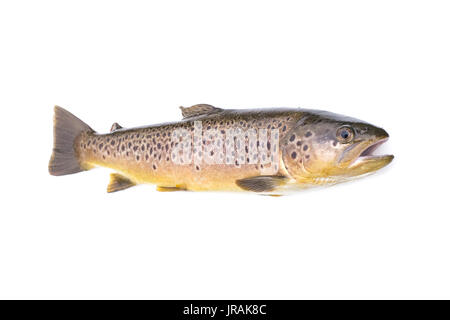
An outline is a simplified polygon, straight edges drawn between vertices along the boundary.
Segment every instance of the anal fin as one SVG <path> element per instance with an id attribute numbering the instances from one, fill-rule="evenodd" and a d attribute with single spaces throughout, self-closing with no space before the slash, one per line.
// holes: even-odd
<path id="1" fill-rule="evenodd" d="M 182 185 L 178 185 L 173 187 L 157 186 L 156 190 L 160 192 L 166 192 L 183 191 L 187 191 L 186 186 Z"/>
<path id="2" fill-rule="evenodd" d="M 110 193 L 119 191 L 124 190 L 131 187 L 136 185 L 135 183 L 128 178 L 120 174 L 116 173 L 112 173 L 110 176 L 110 181 L 107 188 L 107 192 Z"/>
<path id="3" fill-rule="evenodd" d="M 278 175 L 274 175 L 270 176 L 266 175 L 267 176 L 258 176 L 241 179 L 237 180 L 236 183 L 239 187 L 246 191 L 259 192 L 270 192 L 275 190 L 286 183 L 288 179 L 284 176 Z"/>

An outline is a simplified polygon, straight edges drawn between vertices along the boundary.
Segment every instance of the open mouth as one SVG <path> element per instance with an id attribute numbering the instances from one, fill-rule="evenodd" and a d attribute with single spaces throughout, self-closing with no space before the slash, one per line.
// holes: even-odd
<path id="1" fill-rule="evenodd" d="M 381 145 L 388 141 L 389 138 L 386 138 L 374 143 L 368 147 L 361 153 L 359 157 L 377 157 L 374 153 Z"/>
<path id="2" fill-rule="evenodd" d="M 391 162 L 394 157 L 393 155 L 376 155 L 375 152 L 378 148 L 386 142 L 387 142 L 389 138 L 384 138 L 375 142 L 370 145 L 360 153 L 360 154 L 355 160 L 352 165 L 354 166 L 360 164 L 364 162 Z"/>

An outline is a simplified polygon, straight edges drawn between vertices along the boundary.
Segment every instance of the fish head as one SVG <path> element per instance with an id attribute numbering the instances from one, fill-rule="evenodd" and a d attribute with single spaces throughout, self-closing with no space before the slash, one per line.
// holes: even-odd
<path id="1" fill-rule="evenodd" d="M 375 155 L 374 151 L 382 144 L 388 140 L 389 136 L 385 130 L 360 120 L 336 114 L 323 111 L 308 110 L 302 112 L 302 116 L 296 124 L 283 138 L 280 142 L 283 152 L 283 163 L 288 173 L 299 182 L 316 184 L 325 183 L 336 183 L 365 175 L 376 171 L 388 165 L 393 159 L 394 155 Z"/>

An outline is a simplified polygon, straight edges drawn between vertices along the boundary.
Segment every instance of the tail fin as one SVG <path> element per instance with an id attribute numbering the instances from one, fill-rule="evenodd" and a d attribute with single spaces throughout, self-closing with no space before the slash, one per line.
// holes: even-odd
<path id="1" fill-rule="evenodd" d="M 85 131 L 93 131 L 89 126 L 66 110 L 58 106 L 55 106 L 54 111 L 54 141 L 53 152 L 49 164 L 49 173 L 56 176 L 76 173 L 85 170 L 81 166 L 77 158 L 74 147 L 75 141 L 79 134 Z"/>

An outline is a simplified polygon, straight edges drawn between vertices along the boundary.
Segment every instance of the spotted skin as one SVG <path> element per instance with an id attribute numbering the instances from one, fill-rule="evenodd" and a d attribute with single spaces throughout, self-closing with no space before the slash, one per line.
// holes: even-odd
<path id="1" fill-rule="evenodd" d="M 49 165 L 49 172 L 53 175 L 65 175 L 97 167 L 107 167 L 117 172 L 109 189 L 114 190 L 145 183 L 156 184 L 161 191 L 185 190 L 194 191 L 219 190 L 236 191 L 248 190 L 262 193 L 267 189 L 279 195 L 289 187 L 302 188 L 320 184 L 332 184 L 345 181 L 377 171 L 391 162 L 394 156 L 373 156 L 373 150 L 388 139 L 388 134 L 382 129 L 356 119 L 323 111 L 303 109 L 262 109 L 226 110 L 207 105 L 197 105 L 189 108 L 181 108 L 184 119 L 177 122 L 127 129 L 114 122 L 109 134 L 98 134 L 86 124 L 62 108 L 55 106 L 54 131 L 54 149 Z M 229 130 L 240 130 L 248 133 L 243 140 L 236 139 L 230 148 Z M 186 158 L 177 151 L 182 142 L 192 148 L 192 158 Z M 213 148 L 212 141 L 223 142 L 222 148 Z M 189 139 L 183 141 L 178 135 L 181 129 Z M 215 164 L 214 159 L 224 160 Z M 346 134 L 338 135 L 343 129 Z"/>
<path id="2" fill-rule="evenodd" d="M 393 160 L 393 156 L 372 157 L 373 159 L 362 159 L 361 165 L 355 165 L 356 161 L 366 148 L 374 144 L 387 139 L 388 135 L 384 130 L 360 120 L 323 111 L 309 110 L 303 110 L 299 122 L 294 126 L 281 143 L 283 163 L 286 169 L 296 181 L 297 185 L 307 186 L 314 185 L 333 184 L 346 181 L 375 171 L 387 165 Z M 337 135 L 337 130 L 343 126 L 351 127 L 355 134 L 353 141 L 340 141 Z M 363 165 L 365 160 L 367 160 L 367 164 Z"/>
<path id="3" fill-rule="evenodd" d="M 244 163 L 240 164 L 236 160 L 232 165 L 224 164 L 208 164 L 204 161 L 199 164 L 193 161 L 187 165 L 176 164 L 171 160 L 172 151 L 177 142 L 172 140 L 171 137 L 175 129 L 187 129 L 193 136 L 194 128 L 194 121 L 202 121 L 202 136 L 206 135 L 207 130 L 216 130 L 224 141 L 226 130 L 231 128 L 252 129 L 267 129 L 269 136 L 266 146 L 266 156 L 270 158 L 270 148 L 278 148 L 270 144 L 270 130 L 278 128 L 281 140 L 298 120 L 300 115 L 290 110 L 261 111 L 256 113 L 255 110 L 241 111 L 228 110 L 218 114 L 199 116 L 179 122 L 132 129 L 118 129 L 108 134 L 98 134 L 94 132 L 85 132 L 81 134 L 76 144 L 76 149 L 81 163 L 88 167 L 106 167 L 116 170 L 129 178 L 136 183 L 149 183 L 168 188 L 183 185 L 188 190 L 196 191 L 207 190 L 241 190 L 236 184 L 236 180 L 261 174 L 261 169 L 267 169 L 271 164 L 250 163 L 248 137 L 245 141 Z M 282 164 L 276 163 L 274 174 L 285 174 Z M 202 141 L 204 149 L 206 141 Z M 223 153 L 226 154 L 225 143 Z"/>

